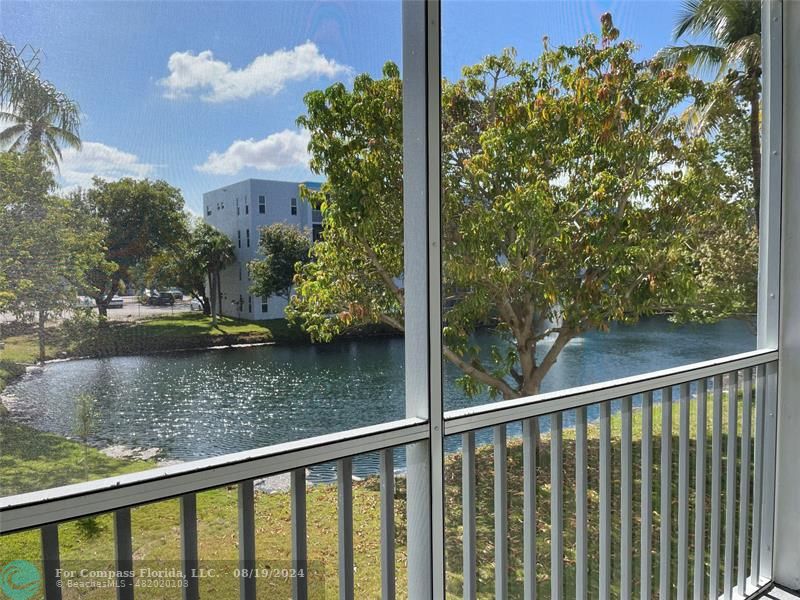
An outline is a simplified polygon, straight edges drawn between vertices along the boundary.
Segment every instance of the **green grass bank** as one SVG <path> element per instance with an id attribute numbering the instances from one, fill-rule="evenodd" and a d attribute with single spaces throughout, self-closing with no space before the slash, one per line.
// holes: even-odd
<path id="1" fill-rule="evenodd" d="M 3 452 L 2 482 L 3 494 L 32 485 L 44 464 L 55 464 L 62 475 L 44 482 L 50 486 L 83 479 L 87 467 L 92 477 L 147 468 L 151 463 L 114 460 L 73 442 L 17 426 L 10 432 L 28 443 L 6 446 L 11 452 Z M 203 597 L 238 599 L 238 584 L 233 575 L 238 554 L 236 487 L 228 487 L 198 494 L 200 567 L 215 568 L 217 576 L 200 582 Z M 308 489 L 308 527 L 311 598 L 337 598 L 337 497 L 335 485 L 317 485 Z M 380 598 L 379 486 L 376 478 L 354 483 L 354 541 L 356 598 Z M 137 566 L 177 566 L 180 549 L 178 501 L 170 500 L 133 509 L 134 558 Z M 288 493 L 256 493 L 256 554 L 259 567 L 285 567 L 291 548 L 289 497 Z M 477 449 L 477 539 L 480 598 L 494 598 L 493 458 L 491 445 Z M 61 525 L 59 529 L 63 562 L 88 561 L 94 567 L 113 568 L 113 526 L 109 515 Z M 677 574 L 678 405 L 674 405 L 670 480 L 673 502 L 670 523 L 662 523 L 658 513 L 660 493 L 661 410 L 658 404 L 654 406 L 653 480 L 652 589 L 658 590 L 658 539 L 662 526 L 672 532 L 672 584 Z M 511 440 L 508 448 L 509 564 L 510 598 L 522 597 L 522 457 L 520 441 Z M 461 458 L 455 454 L 446 462 L 446 555 L 448 596 L 458 598 L 461 593 Z M 537 566 L 538 597 L 550 598 L 550 472 L 549 437 L 544 434 L 538 447 L 537 494 Z M 574 596 L 575 568 L 575 430 L 563 431 L 564 597 Z M 590 424 L 588 450 L 588 535 L 590 597 L 596 597 L 600 562 L 599 533 L 599 429 Z M 619 595 L 621 418 L 613 414 L 612 421 L 612 593 Z M 641 525 L 641 411 L 633 411 L 633 559 L 634 589 L 638 589 Z M 395 501 L 398 595 L 404 597 L 406 570 L 405 481 L 398 477 Z M 0 563 L 13 559 L 40 560 L 37 532 L 26 532 L 0 538 Z M 707 548 L 709 536 L 711 466 L 707 467 L 707 494 L 701 500 L 690 494 L 689 516 L 691 528 L 699 509 L 706 520 L 706 535 L 702 545 Z M 258 580 L 259 598 L 290 598 L 290 582 L 276 578 Z M 89 593 L 65 590 L 65 598 L 113 598 L 109 590 L 96 590 Z M 180 589 L 149 589 L 142 598 L 180 598 Z M 694 489 L 694 462 L 696 449 L 693 441 L 690 447 L 690 489 Z M 689 426 L 694 441 L 697 428 L 695 405 L 692 401 Z M 725 502 L 725 461 L 723 452 L 722 506 Z M 690 534 L 690 582 L 695 542 Z M 723 431 L 727 429 L 725 400 L 723 404 Z M 711 442 L 709 438 L 706 456 L 710 459 Z M 13 440 L 0 437 L 0 445 Z"/>

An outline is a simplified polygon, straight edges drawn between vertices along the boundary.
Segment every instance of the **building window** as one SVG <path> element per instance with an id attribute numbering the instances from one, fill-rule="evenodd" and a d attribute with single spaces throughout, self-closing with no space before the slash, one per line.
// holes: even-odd
<path id="1" fill-rule="evenodd" d="M 240 215 L 240 211 L 239 200 L 240 199 L 236 198 L 236 208 L 237 216 L 239 216 Z"/>
<path id="2" fill-rule="evenodd" d="M 266 212 L 266 201 L 265 196 L 261 195 L 259 197 L 259 214 L 265 214 Z"/>
<path id="3" fill-rule="evenodd" d="M 209 204 L 206 208 L 206 215 L 209 216 L 211 215 L 212 211 L 211 207 Z"/>
<path id="4" fill-rule="evenodd" d="M 312 241 L 315 242 L 322 240 L 323 234 L 323 228 L 321 224 L 312 224 Z"/>
<path id="5" fill-rule="evenodd" d="M 246 215 L 249 214 L 249 205 L 247 204 L 245 204 L 245 213 Z"/>
<path id="6" fill-rule="evenodd" d="M 312 223 L 321 223 L 322 221 L 322 211 L 319 209 L 312 209 Z"/>
<path id="7" fill-rule="evenodd" d="M 290 208 L 291 212 L 291 215 L 297 215 L 297 199 L 295 198 L 291 198 Z"/>
<path id="8" fill-rule="evenodd" d="M 241 248 L 241 232 L 239 229 L 237 232 L 237 238 L 238 248 Z"/>
<path id="9" fill-rule="evenodd" d="M 252 296 L 248 296 L 248 313 L 252 313 Z"/>
<path id="10" fill-rule="evenodd" d="M 239 266 L 239 279 L 241 282 L 242 278 L 242 268 L 240 264 Z"/>
<path id="11" fill-rule="evenodd" d="M 243 297 L 240 293 L 237 309 L 240 313 L 243 309 L 244 302 Z"/>
<path id="12" fill-rule="evenodd" d="M 261 298 L 261 312 L 263 313 L 267 313 L 268 311 L 268 298 L 263 296 Z"/>
<path id="13" fill-rule="evenodd" d="M 248 228 L 246 231 L 246 245 L 249 249 L 250 245 L 250 231 Z"/>

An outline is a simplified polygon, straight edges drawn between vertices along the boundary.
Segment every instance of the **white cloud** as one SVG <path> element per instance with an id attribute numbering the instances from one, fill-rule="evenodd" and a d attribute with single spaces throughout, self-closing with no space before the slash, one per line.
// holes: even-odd
<path id="1" fill-rule="evenodd" d="M 204 164 L 196 166 L 195 169 L 202 172 L 219 175 L 232 175 L 247 167 L 251 167 L 264 171 L 272 171 L 283 168 L 297 166 L 307 167 L 309 159 L 307 148 L 311 136 L 306 130 L 294 131 L 287 129 L 270 135 L 260 140 L 236 140 L 222 153 L 212 152 Z"/>
<path id="2" fill-rule="evenodd" d="M 206 50 L 196 54 L 189 52 L 174 52 L 168 60 L 169 75 L 158 82 L 165 88 L 165 97 L 174 99 L 189 96 L 193 92 L 207 92 L 200 97 L 208 102 L 221 102 L 246 98 L 261 93 L 274 95 L 281 91 L 287 83 L 321 76 L 330 78 L 351 72 L 350 68 L 324 56 L 313 42 L 308 41 L 289 50 L 283 49 L 256 57 L 250 64 L 241 69 L 235 69 L 228 63 L 215 59 L 211 50 Z"/>
<path id="3" fill-rule="evenodd" d="M 144 178 L 150 175 L 156 166 L 141 162 L 136 155 L 102 143 L 94 142 L 83 142 L 80 150 L 69 148 L 62 151 L 62 161 L 60 167 L 60 177 L 67 191 L 76 187 L 90 187 L 94 175 L 109 180 L 114 180 L 126 177 Z"/>

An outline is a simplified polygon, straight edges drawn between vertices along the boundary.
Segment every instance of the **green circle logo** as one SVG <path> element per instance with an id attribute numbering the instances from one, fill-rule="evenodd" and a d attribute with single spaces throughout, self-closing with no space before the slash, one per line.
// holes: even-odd
<path id="1" fill-rule="evenodd" d="M 38 569 L 34 564 L 26 560 L 13 560 L 4 565 L 0 571 L 0 588 L 7 598 L 11 600 L 28 600 L 41 591 L 41 577 Z"/>

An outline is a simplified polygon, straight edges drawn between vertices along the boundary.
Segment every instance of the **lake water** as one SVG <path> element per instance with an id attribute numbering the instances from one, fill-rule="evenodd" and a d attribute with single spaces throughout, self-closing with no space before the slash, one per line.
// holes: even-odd
<path id="1" fill-rule="evenodd" d="M 327 345 L 301 346 L 272 346 L 61 362 L 47 365 L 43 374 L 28 376 L 8 388 L 6 393 L 14 397 L 14 417 L 37 428 L 75 438 L 75 399 L 83 393 L 97 398 L 93 438 L 97 444 L 161 449 L 163 459 L 192 460 L 403 418 L 404 404 L 403 341 L 402 337 L 351 340 Z M 712 325 L 675 326 L 660 318 L 651 318 L 632 326 L 616 326 L 608 333 L 591 333 L 570 342 L 543 383 L 545 392 L 672 367 L 754 349 L 756 336 L 749 325 L 740 321 L 727 321 Z M 488 396 L 470 398 L 454 383 L 460 372 L 446 364 L 445 405 L 448 410 L 488 402 Z M 356 475 L 375 473 L 376 457 L 359 457 L 353 466 Z M 330 464 L 313 468 L 311 479 L 328 481 L 334 474 Z M 492 341 L 489 333 L 482 333 L 480 342 Z M 479 441 L 489 441 L 489 431 L 478 436 Z M 396 458 L 400 468 L 404 463 L 402 452 Z M 451 439 L 450 450 L 458 446 L 458 439 Z M 510 436 L 519 431 L 511 427 Z"/>

